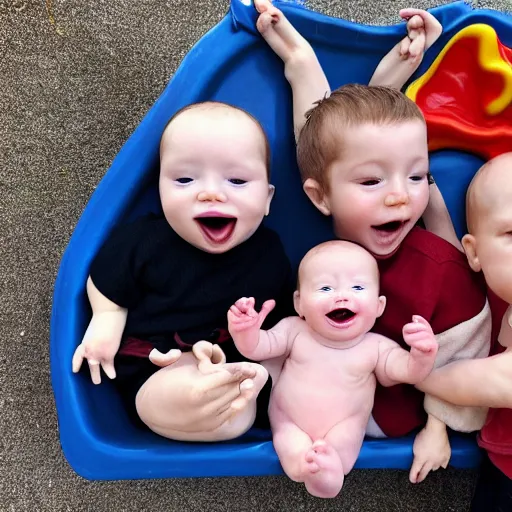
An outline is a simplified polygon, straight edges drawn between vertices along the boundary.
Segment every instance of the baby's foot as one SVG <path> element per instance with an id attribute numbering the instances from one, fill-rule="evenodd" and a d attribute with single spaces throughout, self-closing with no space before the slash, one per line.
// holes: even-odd
<path id="1" fill-rule="evenodd" d="M 297 61 L 301 62 L 311 58 L 316 59 L 313 50 L 310 45 L 291 24 L 280 10 L 273 5 L 270 0 L 254 0 L 254 4 L 257 10 L 260 14 L 257 21 L 257 28 L 263 37 L 278 56 L 282 59 L 287 67 Z"/>
<path id="2" fill-rule="evenodd" d="M 343 485 L 344 479 L 344 473 L 341 461 L 338 454 L 335 449 L 324 440 L 318 440 L 313 443 L 311 450 L 306 452 L 303 479 L 308 492 L 314 496 L 325 498 L 331 498 L 336 496 L 340 491 Z"/>

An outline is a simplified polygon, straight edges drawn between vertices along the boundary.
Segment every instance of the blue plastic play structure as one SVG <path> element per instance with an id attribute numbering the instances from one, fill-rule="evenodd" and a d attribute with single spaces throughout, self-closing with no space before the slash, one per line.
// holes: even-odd
<path id="1" fill-rule="evenodd" d="M 200 40 L 189 53 L 165 90 L 119 153 L 86 207 L 63 257 L 55 287 L 51 326 L 51 371 L 63 451 L 72 468 L 83 477 L 90 479 L 124 479 L 201 476 L 264 475 L 283 473 L 268 432 L 253 430 L 239 440 L 216 444 L 177 443 L 138 429 L 131 425 L 111 384 L 106 382 L 94 387 L 86 375 L 74 375 L 71 371 L 72 353 L 80 342 L 90 317 L 85 285 L 91 259 L 114 226 L 147 212 L 159 210 L 157 187 L 159 138 L 166 123 L 173 113 L 186 104 L 207 99 L 221 100 L 244 108 L 259 119 L 268 134 L 272 149 L 272 180 L 277 190 L 268 224 L 278 231 L 295 266 L 310 247 L 332 237 L 330 224 L 310 204 L 303 193 L 295 160 L 291 93 L 283 73 L 283 65 L 255 30 L 256 12 L 249 0 L 232 0 L 230 11 L 223 20 Z M 311 41 L 326 72 L 332 88 L 351 82 L 367 83 L 380 58 L 405 34 L 405 24 L 387 27 L 364 26 L 312 12 L 293 2 L 276 2 L 302 34 Z M 459 235 L 465 232 L 464 197 L 469 181 L 482 162 L 474 156 L 453 151 L 445 151 L 432 155 L 431 170 L 446 200 Z M 433 13 L 443 24 L 444 34 L 427 55 L 420 71 L 424 71 L 451 36 L 463 27 L 473 23 L 486 23 L 493 26 L 504 44 L 512 46 L 512 19 L 496 12 L 473 9 L 461 2 L 433 9 Z M 398 439 L 365 441 L 356 468 L 409 468 L 412 460 L 412 437 Z M 452 466 L 473 467 L 480 457 L 472 436 L 455 436 L 452 440 Z"/>

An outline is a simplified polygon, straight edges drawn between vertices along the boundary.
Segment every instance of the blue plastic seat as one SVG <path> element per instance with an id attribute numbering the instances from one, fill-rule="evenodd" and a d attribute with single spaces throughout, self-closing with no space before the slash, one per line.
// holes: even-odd
<path id="1" fill-rule="evenodd" d="M 312 207 L 303 193 L 295 161 L 291 95 L 281 64 L 255 30 L 256 13 L 248 1 L 232 0 L 231 9 L 224 19 L 194 46 L 161 96 L 123 147 L 94 193 L 77 226 L 62 261 L 55 286 L 51 326 L 51 371 L 63 451 L 72 468 L 83 477 L 90 479 L 126 479 L 141 478 L 280 474 L 282 470 L 272 446 L 270 433 L 253 430 L 241 439 L 219 444 L 177 443 L 138 429 L 131 425 L 111 384 L 106 382 L 94 387 L 86 376 L 71 373 L 71 358 L 85 331 L 90 315 L 85 286 L 91 259 L 114 226 L 151 210 L 158 210 L 157 180 L 159 139 L 165 124 L 175 111 L 186 104 L 207 99 L 222 100 L 245 108 L 261 121 L 269 137 L 272 149 L 272 180 L 277 190 L 268 224 L 279 232 L 294 265 L 310 247 L 332 236 L 330 223 Z M 314 13 L 290 2 L 276 2 L 300 31 L 312 42 L 333 88 L 348 82 L 367 83 L 378 61 L 405 33 L 405 24 L 389 27 L 368 27 Z M 481 161 L 471 155 L 446 151 L 432 156 L 432 171 L 446 199 L 459 233 L 465 232 L 464 199 L 466 187 Z M 511 18 L 492 11 L 474 11 L 461 2 L 444 6 L 433 11 L 443 24 L 445 32 L 422 66 L 423 71 L 449 38 L 462 27 L 475 22 L 487 23 L 495 27 L 502 41 L 512 46 Z M 412 460 L 412 437 L 391 440 L 365 440 L 356 468 L 408 468 Z M 458 467 L 470 467 L 476 464 L 479 456 L 473 436 L 453 436 L 451 465 Z"/>

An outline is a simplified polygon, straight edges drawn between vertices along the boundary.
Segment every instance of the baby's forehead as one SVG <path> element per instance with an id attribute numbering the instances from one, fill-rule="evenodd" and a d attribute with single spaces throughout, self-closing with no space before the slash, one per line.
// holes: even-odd
<path id="1" fill-rule="evenodd" d="M 351 248 L 342 247 L 344 248 L 325 248 L 308 255 L 307 259 L 303 262 L 302 269 L 309 279 L 314 278 L 314 275 L 320 272 L 324 274 L 328 273 L 334 276 L 346 278 L 350 278 L 354 276 L 368 276 L 368 280 L 373 279 L 378 279 L 378 270 L 377 265 L 373 257 L 364 250 L 357 247 Z"/>
<path id="2" fill-rule="evenodd" d="M 190 123 L 205 122 L 224 122 L 238 126 L 243 125 L 255 130 L 259 131 L 256 121 L 248 114 L 242 110 L 225 104 L 201 104 L 193 106 L 179 113 L 168 125 L 166 130 L 175 130 L 182 128 Z"/>
<path id="3" fill-rule="evenodd" d="M 488 213 L 501 209 L 504 204 L 510 204 L 512 200 L 512 158 L 498 159 L 489 162 L 479 170 L 470 186 L 468 194 L 468 206 L 471 210 L 472 215 Z"/>

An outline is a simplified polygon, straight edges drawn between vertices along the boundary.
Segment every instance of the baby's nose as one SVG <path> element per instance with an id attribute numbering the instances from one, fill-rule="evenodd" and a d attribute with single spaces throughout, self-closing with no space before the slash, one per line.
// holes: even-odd
<path id="1" fill-rule="evenodd" d="M 218 189 L 213 188 L 209 188 L 209 189 L 201 191 L 198 195 L 197 199 L 202 202 L 210 202 L 215 201 L 220 202 L 224 202 L 227 200 L 224 193 Z"/>
<path id="2" fill-rule="evenodd" d="M 388 207 L 405 205 L 409 203 L 409 195 L 404 191 L 394 192 L 387 195 L 385 199 L 385 206 L 390 206 Z"/>

